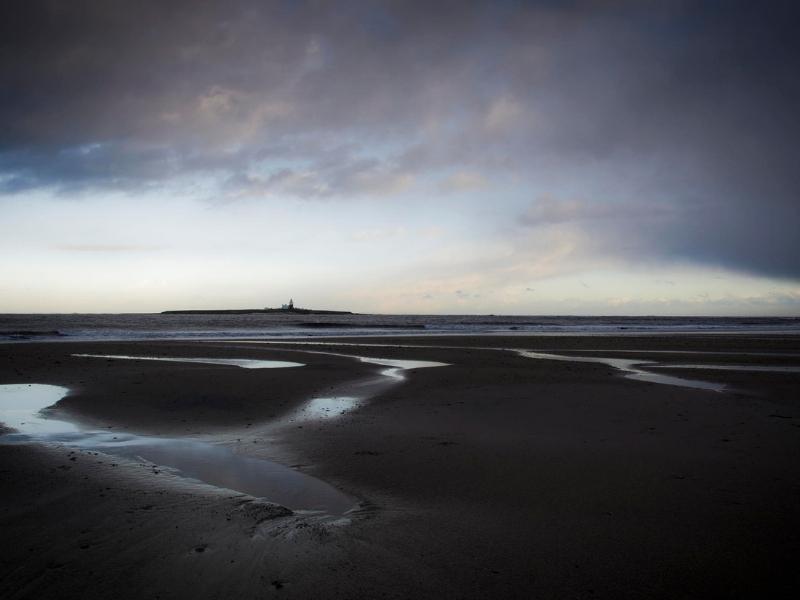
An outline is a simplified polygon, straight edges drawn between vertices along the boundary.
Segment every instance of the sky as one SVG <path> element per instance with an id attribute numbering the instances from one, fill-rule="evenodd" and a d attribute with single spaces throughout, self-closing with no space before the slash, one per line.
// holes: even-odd
<path id="1" fill-rule="evenodd" d="M 293 297 L 297 306 L 384 313 L 656 315 L 800 315 L 800 37 L 800 11 L 793 2 L 590 0 L 524 2 L 238 1 L 7 0 L 0 10 L 0 312 L 146 312 L 173 309 L 276 307 Z"/>

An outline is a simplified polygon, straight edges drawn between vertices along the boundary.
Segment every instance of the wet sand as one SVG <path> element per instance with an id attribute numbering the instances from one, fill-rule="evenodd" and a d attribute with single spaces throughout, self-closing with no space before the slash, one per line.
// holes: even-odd
<path id="1" fill-rule="evenodd" d="M 489 347 L 644 360 L 681 365 L 800 365 L 800 340 L 790 336 L 687 335 L 604 337 L 433 337 L 342 340 L 342 345 L 250 344 L 231 342 L 0 344 L 0 383 L 43 383 L 72 389 L 51 414 L 93 428 L 223 443 L 242 455 L 279 462 L 330 483 L 359 503 L 345 519 L 295 512 L 235 492 L 181 479 L 162 466 L 58 445 L 0 445 L 0 523 L 6 541 L 0 550 L 0 595 L 4 598 L 381 598 L 636 598 L 794 596 L 800 580 L 796 566 L 800 551 L 800 373 L 658 368 L 659 373 L 726 384 L 722 393 L 626 379 L 617 369 L 600 363 L 534 359 Z M 305 367 L 248 370 L 226 365 L 76 357 L 72 354 L 95 354 L 296 361 Z M 402 382 L 387 385 L 381 366 L 329 353 L 442 362 L 449 366 L 409 370 Z M 360 395 L 365 398 L 342 414 L 319 419 L 297 417 L 312 397 Z"/>

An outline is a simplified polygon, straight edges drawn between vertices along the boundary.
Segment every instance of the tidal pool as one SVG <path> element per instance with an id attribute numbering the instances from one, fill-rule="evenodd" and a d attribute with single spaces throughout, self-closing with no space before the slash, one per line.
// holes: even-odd
<path id="1" fill-rule="evenodd" d="M 645 364 L 649 369 L 657 364 L 647 361 L 601 357 L 587 357 L 553 354 L 521 350 L 515 351 L 522 356 L 537 359 L 554 360 L 574 362 L 587 362 L 605 364 L 623 372 L 623 376 L 629 379 L 660 384 L 722 392 L 725 388 L 725 384 L 689 379 L 649 372 L 638 367 Z"/>
<path id="2" fill-rule="evenodd" d="M 119 355 L 77 354 L 71 355 L 77 357 L 99 358 L 129 360 L 138 360 L 191 363 L 233 366 L 248 369 L 281 368 L 300 367 L 305 364 L 295 362 L 271 360 L 245 359 L 203 358 L 165 357 L 141 356 Z"/>
<path id="3" fill-rule="evenodd" d="M 291 420 L 312 420 L 333 418 L 341 416 L 358 407 L 360 403 L 360 398 L 349 396 L 335 397 L 325 397 L 315 398 L 309 401 L 299 409 L 292 414 Z"/>
<path id="4" fill-rule="evenodd" d="M 9 384 L 0 386 L 0 422 L 25 436 L 42 438 L 47 436 L 79 432 L 78 426 L 62 420 L 46 418 L 45 412 L 47 407 L 52 406 L 68 393 L 67 389 L 59 386 L 39 384 Z"/>
<path id="5" fill-rule="evenodd" d="M 372 364 L 389 367 L 380 371 L 379 377 L 373 377 L 340 386 L 340 393 L 328 396 L 312 398 L 295 411 L 278 420 L 275 424 L 295 423 L 299 421 L 307 421 L 329 419 L 342 416 L 363 404 L 367 400 L 376 395 L 405 378 L 404 372 L 411 369 L 447 366 L 447 363 L 429 361 L 375 358 L 333 353 L 311 351 L 311 353 L 332 355 L 345 357 Z"/>
<path id="6" fill-rule="evenodd" d="M 323 342 L 318 341 L 306 342 L 293 340 L 291 344 L 300 345 L 385 347 L 389 348 L 442 349 L 457 350 L 461 349 L 508 352 L 513 352 L 528 358 L 577 362 L 589 362 L 605 364 L 623 372 L 625 378 L 635 380 L 667 385 L 722 392 L 727 388 L 725 384 L 688 379 L 651 372 L 639 367 L 644 366 L 651 368 L 668 367 L 651 361 L 613 358 L 609 357 L 590 357 L 554 354 L 547 352 L 538 352 L 515 348 L 474 346 L 468 347 L 445 345 L 381 344 L 373 343 Z M 420 362 L 419 367 L 432 366 L 443 366 L 447 363 L 435 363 L 427 361 L 392 361 L 396 363 Z M 388 364 L 390 359 L 376 359 L 352 356 L 367 363 Z M 285 344 L 285 341 L 258 341 L 242 340 L 241 343 L 266 344 Z M 390 369 L 382 373 L 388 376 L 402 378 L 402 369 L 395 371 Z M 584 352 L 640 352 L 635 350 L 580 350 Z M 675 353 L 674 351 L 646 350 L 641 353 L 664 354 Z M 708 354 L 746 354 L 750 353 L 708 352 Z M 677 351 L 683 353 L 707 354 L 703 351 Z M 773 353 L 777 356 L 797 356 L 792 354 Z M 321 351 L 306 351 L 314 353 L 326 353 Z M 342 356 L 350 356 L 337 353 L 327 353 Z"/>
<path id="7" fill-rule="evenodd" d="M 658 364 L 656 365 L 648 365 L 652 368 L 692 369 L 707 370 L 712 370 L 765 372 L 790 373 L 800 373 L 800 366 L 782 365 L 738 365 L 728 364 L 724 365 L 702 364 Z"/>
<path id="8" fill-rule="evenodd" d="M 362 362 L 390 367 L 382 371 L 381 374 L 387 377 L 398 380 L 404 379 L 403 371 L 419 368 L 429 368 L 449 365 L 446 363 L 431 361 L 413 360 L 376 358 L 357 356 L 357 359 Z M 349 355 L 339 355 L 343 357 Z"/>
<path id="9" fill-rule="evenodd" d="M 215 486 L 240 492 L 280 504 L 294 510 L 318 511 L 333 515 L 341 515 L 355 507 L 356 501 L 325 482 L 274 462 L 240 455 L 228 447 L 187 439 L 144 436 L 118 432 L 83 430 L 71 423 L 61 420 L 47 418 L 47 408 L 69 393 L 66 388 L 40 384 L 0 385 L 0 421 L 16 431 L 0 436 L 0 443 L 50 442 L 85 450 L 97 451 L 134 460 L 152 463 L 179 476 Z"/>

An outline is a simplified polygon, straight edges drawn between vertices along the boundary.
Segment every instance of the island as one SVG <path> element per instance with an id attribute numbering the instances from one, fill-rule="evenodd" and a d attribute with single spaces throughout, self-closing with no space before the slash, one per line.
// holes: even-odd
<path id="1" fill-rule="evenodd" d="M 291 298 L 288 304 L 284 304 L 281 308 L 229 309 L 205 309 L 173 310 L 163 311 L 159 314 L 260 314 L 291 314 L 314 315 L 349 315 L 356 314 L 349 311 L 341 311 L 299 308 L 295 307 Z"/>

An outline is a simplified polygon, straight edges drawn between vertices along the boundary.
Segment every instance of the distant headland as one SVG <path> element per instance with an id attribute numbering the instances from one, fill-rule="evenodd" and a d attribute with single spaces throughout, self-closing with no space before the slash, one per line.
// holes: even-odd
<path id="1" fill-rule="evenodd" d="M 159 314 L 281 314 L 322 315 L 348 315 L 355 314 L 350 311 L 340 311 L 299 308 L 295 307 L 292 299 L 287 303 L 278 308 L 246 309 L 207 309 L 185 310 L 173 310 L 163 311 Z"/>

